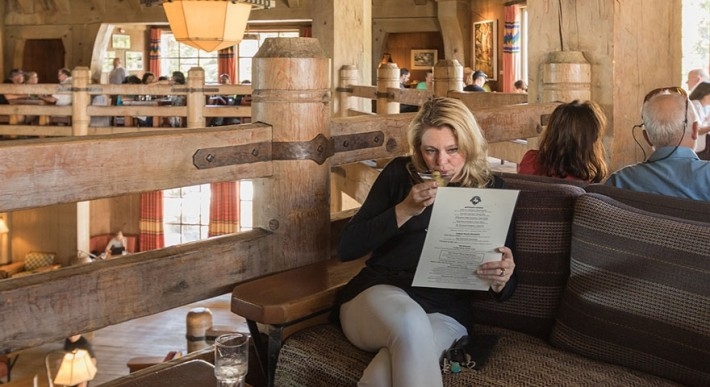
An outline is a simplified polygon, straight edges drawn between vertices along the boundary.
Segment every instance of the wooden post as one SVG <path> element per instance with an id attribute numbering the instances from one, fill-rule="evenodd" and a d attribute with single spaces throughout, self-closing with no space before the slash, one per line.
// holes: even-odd
<path id="1" fill-rule="evenodd" d="M 549 61 L 543 65 L 543 75 L 542 102 L 552 102 L 557 101 L 570 102 L 576 99 L 582 101 L 591 100 L 591 66 L 581 51 L 557 51 L 549 54 Z"/>
<path id="2" fill-rule="evenodd" d="M 450 90 L 463 91 L 464 84 L 463 81 L 463 66 L 455 59 L 451 60 L 441 60 L 434 66 L 433 75 L 433 95 L 438 96 L 446 97 Z"/>
<path id="3" fill-rule="evenodd" d="M 358 68 L 354 65 L 345 65 L 340 70 L 339 83 L 340 89 L 345 89 L 353 85 L 357 84 L 358 78 Z M 357 105 L 355 98 L 351 96 L 352 92 L 350 91 L 340 90 L 338 94 L 340 102 L 339 106 L 338 115 L 340 117 L 347 117 L 349 109 L 355 109 Z"/>
<path id="4" fill-rule="evenodd" d="M 400 88 L 399 77 L 399 67 L 394 63 L 385 63 L 378 66 L 377 89 L 377 114 L 395 114 L 399 113 L 400 105 L 398 102 L 391 102 L 388 93 L 388 88 Z"/>
<path id="5" fill-rule="evenodd" d="M 318 143 L 318 137 L 327 141 L 330 137 L 330 113 L 329 61 L 315 38 L 268 38 L 253 59 L 253 74 L 252 115 L 254 120 L 272 125 L 273 149 L 273 173 L 271 177 L 254 180 L 254 197 L 253 206 L 259 210 L 254 212 L 254 226 L 269 230 L 275 234 L 270 257 L 263 257 L 261 270 L 265 273 L 276 269 L 282 270 L 328 259 L 330 254 L 329 160 L 319 163 L 307 158 L 325 156 L 328 149 L 327 143 Z"/>
<path id="6" fill-rule="evenodd" d="M 203 115 L 203 111 L 205 103 L 205 95 L 203 91 L 205 82 L 204 71 L 202 68 L 194 67 L 188 71 L 187 86 L 191 92 L 187 96 L 187 117 L 186 128 L 200 128 L 205 127 L 205 120 Z"/>
<path id="7" fill-rule="evenodd" d="M 90 70 L 86 67 L 77 67 L 72 72 L 72 134 L 76 136 L 79 135 L 87 135 L 90 119 L 90 117 L 87 112 L 87 108 L 91 103 L 91 97 L 88 92 L 88 88 L 90 83 Z"/>
<path id="8" fill-rule="evenodd" d="M 76 67 L 72 72 L 72 134 L 75 136 L 84 136 L 88 135 L 88 131 L 90 119 L 87 109 L 91 104 L 91 96 L 88 92 L 88 88 L 91 80 L 91 73 L 88 67 Z M 76 249 L 89 252 L 90 243 L 90 201 L 82 201 L 76 203 Z"/>

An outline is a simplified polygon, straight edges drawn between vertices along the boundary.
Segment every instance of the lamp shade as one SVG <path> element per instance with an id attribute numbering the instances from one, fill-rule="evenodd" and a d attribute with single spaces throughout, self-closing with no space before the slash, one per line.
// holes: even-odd
<path id="1" fill-rule="evenodd" d="M 251 4 L 238 2 L 234 0 L 173 0 L 162 4 L 171 29 L 177 41 L 205 51 L 212 51 L 235 45 L 242 40 L 252 6 Z"/>
<path id="2" fill-rule="evenodd" d="M 54 384 L 65 385 L 75 385 L 87 381 L 92 380 L 96 374 L 97 370 L 89 354 L 86 350 L 76 350 L 76 351 L 65 354 L 57 374 L 54 380 Z"/>

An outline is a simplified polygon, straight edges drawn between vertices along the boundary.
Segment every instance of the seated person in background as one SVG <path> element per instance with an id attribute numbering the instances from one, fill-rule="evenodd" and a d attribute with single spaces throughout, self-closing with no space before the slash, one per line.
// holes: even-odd
<path id="1" fill-rule="evenodd" d="M 110 240 L 106 247 L 105 251 L 107 254 L 116 255 L 126 254 L 127 241 L 122 232 L 123 231 L 118 231 L 115 236 L 115 237 Z"/>
<path id="2" fill-rule="evenodd" d="M 522 80 L 517 80 L 514 84 L 514 88 L 515 88 L 514 92 L 517 93 L 527 93 L 528 91 L 528 87 L 526 83 Z"/>
<path id="3" fill-rule="evenodd" d="M 75 350 L 86 350 L 91 358 L 91 359 L 95 366 L 97 363 L 96 356 L 91 344 L 86 338 L 79 334 L 71 336 L 65 339 L 63 349 L 66 352 L 72 352 Z M 71 387 L 87 387 L 89 382 L 83 382 L 79 384 Z"/>
<path id="4" fill-rule="evenodd" d="M 9 77 L 2 82 L 8 84 L 24 84 L 24 75 L 22 70 L 18 69 L 12 69 L 10 72 Z M 10 100 L 19 99 L 27 97 L 27 95 L 21 94 L 0 94 L 0 104 L 8 105 Z"/>
<path id="5" fill-rule="evenodd" d="M 92 127 L 107 127 L 111 126 L 111 116 L 91 116 L 89 126 Z M 91 101 L 91 105 L 96 106 L 110 106 L 111 101 L 109 96 L 104 94 L 98 94 L 93 96 Z M 99 79 L 95 77 L 91 80 L 95 84 L 99 84 Z"/>
<path id="6" fill-rule="evenodd" d="M 398 157 L 389 162 L 378 176 L 362 206 L 345 227 L 338 245 L 338 253 L 342 260 L 352 260 L 371 253 L 365 268 L 340 291 L 337 298 L 340 322 L 345 335 L 351 343 L 363 350 L 377 353 L 365 370 L 358 385 L 387 386 L 414 386 L 441 387 L 443 382 L 439 362 L 444 351 L 457 339 L 473 332 L 472 291 L 411 286 L 421 253 L 438 187 L 437 181 L 422 181 L 416 172 L 435 171 L 452 177 L 449 187 L 505 188 L 505 181 L 491 173 L 487 159 L 487 144 L 472 113 L 459 99 L 436 97 L 424 103 L 408 128 L 408 138 L 411 156 Z M 510 298 L 516 286 L 515 262 L 510 247 L 497 247 L 503 260 L 481 264 L 474 273 L 490 284 L 489 295 L 500 301 Z M 512 241 L 510 232 L 505 244 L 511 247 Z"/>
<path id="7" fill-rule="evenodd" d="M 410 77 L 411 75 L 409 69 L 405 68 L 400 68 L 400 88 L 408 88 L 410 81 Z M 400 113 L 411 112 L 415 112 L 419 109 L 417 105 L 400 104 Z"/>
<path id="8" fill-rule="evenodd" d="M 487 81 L 488 77 L 483 71 L 478 70 L 473 73 L 472 77 L 473 83 L 464 87 L 463 91 L 485 92 L 484 86 Z"/>
<path id="9" fill-rule="evenodd" d="M 72 97 L 71 93 L 60 93 L 47 96 L 41 96 L 40 98 L 46 102 L 52 104 L 60 106 L 66 106 L 72 104 Z M 67 68 L 62 68 L 58 70 L 58 75 L 57 75 L 60 85 L 71 85 L 72 81 L 71 71 Z"/>
<path id="10" fill-rule="evenodd" d="M 642 120 L 643 136 L 654 151 L 646 161 L 623 168 L 611 175 L 605 184 L 631 190 L 706 201 L 710 200 L 710 162 L 699 159 L 694 150 L 698 136 L 698 125 L 695 111 L 684 90 L 677 86 L 652 90 L 644 99 L 642 110 Z"/>
<path id="11" fill-rule="evenodd" d="M 606 118 L 602 110 L 596 103 L 588 101 L 582 103 L 575 101 L 557 106 L 551 115 L 549 123 L 539 138 L 539 150 L 530 150 L 525 153 L 517 168 L 518 173 L 587 181 L 597 183 L 602 181 L 608 174 L 604 149 L 602 142 L 603 134 L 606 124 Z"/>
<path id="12" fill-rule="evenodd" d="M 425 80 L 417 84 L 416 89 L 425 90 L 433 90 L 433 72 L 432 70 L 428 70 L 425 76 Z"/>
<path id="13" fill-rule="evenodd" d="M 708 141 L 710 130 L 710 82 L 700 82 L 695 87 L 688 97 L 695 108 L 699 127 L 699 136 L 695 150 L 699 158 L 705 160 L 710 160 L 710 144 Z"/>

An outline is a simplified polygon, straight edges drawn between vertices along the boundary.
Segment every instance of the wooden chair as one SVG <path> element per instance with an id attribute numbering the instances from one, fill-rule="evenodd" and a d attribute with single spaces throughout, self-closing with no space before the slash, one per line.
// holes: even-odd
<path id="1" fill-rule="evenodd" d="M 6 355 L 0 355 L 0 378 L 5 378 L 7 383 L 11 381 L 11 372 L 19 357 L 19 353 L 13 357 Z"/>

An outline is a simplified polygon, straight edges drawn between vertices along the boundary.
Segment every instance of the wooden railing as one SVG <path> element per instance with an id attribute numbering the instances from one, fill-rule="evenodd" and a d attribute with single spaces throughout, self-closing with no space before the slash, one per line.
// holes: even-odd
<path id="1" fill-rule="evenodd" d="M 331 119 L 331 93 L 327 77 L 329 62 L 314 38 L 276 38 L 267 40 L 254 59 L 252 116 L 256 123 L 225 127 L 203 128 L 205 111 L 190 108 L 204 102 L 205 87 L 192 85 L 181 89 L 167 86 L 149 90 L 144 86 L 87 86 L 73 89 L 75 103 L 70 107 L 47 106 L 39 110 L 0 110 L 0 114 L 71 114 L 73 132 L 86 131 L 90 115 L 122 115 L 127 114 L 186 115 L 189 129 L 165 129 L 116 134 L 0 142 L 0 174 L 4 180 L 0 192 L 0 212 L 212 182 L 254 179 L 254 230 L 131 255 L 123 258 L 63 268 L 56 271 L 0 281 L 0 352 L 23 349 L 155 313 L 230 292 L 234 285 L 252 278 L 328 259 L 331 253 L 331 213 L 329 205 L 331 170 L 364 160 L 387 158 L 408 153 L 405 130 L 413 114 L 364 115 Z M 522 105 L 474 110 L 489 142 L 497 142 L 536 135 L 543 116 L 548 115 L 557 104 Z M 88 95 L 97 92 L 110 94 L 135 93 L 186 93 L 188 106 L 157 112 L 114 107 L 98 108 L 88 106 Z M 242 86 L 219 87 L 218 93 L 245 93 Z M 48 93 L 44 87 L 37 86 L 33 93 Z M 94 160 L 124 160 L 121 164 Z M 359 187 L 344 185 L 346 190 L 357 191 Z"/>

